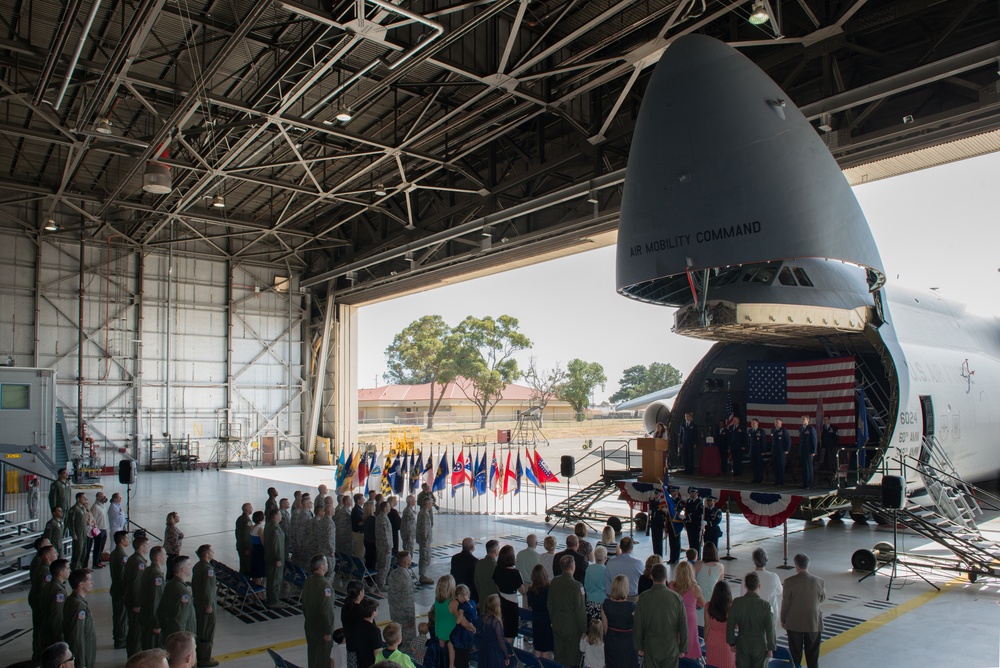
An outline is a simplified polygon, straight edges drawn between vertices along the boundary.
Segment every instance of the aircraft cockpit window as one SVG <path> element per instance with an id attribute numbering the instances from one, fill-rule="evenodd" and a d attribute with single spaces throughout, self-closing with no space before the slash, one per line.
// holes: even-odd
<path id="1" fill-rule="evenodd" d="M 777 267 L 765 266 L 749 270 L 743 278 L 743 282 L 762 283 L 769 283 L 774 277 L 777 271 Z"/>
<path id="2" fill-rule="evenodd" d="M 814 285 L 804 270 L 800 267 L 794 267 L 793 271 L 798 281 L 799 285 L 807 287 L 813 287 Z"/>
<path id="3" fill-rule="evenodd" d="M 783 267 L 778 276 L 778 280 L 781 285 L 788 286 L 796 286 L 797 284 L 791 272 L 788 267 Z"/>

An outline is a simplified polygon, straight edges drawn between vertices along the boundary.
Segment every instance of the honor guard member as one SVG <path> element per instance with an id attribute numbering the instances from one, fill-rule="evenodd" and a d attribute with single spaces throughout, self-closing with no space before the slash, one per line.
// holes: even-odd
<path id="1" fill-rule="evenodd" d="M 822 429 L 821 438 L 823 451 L 822 458 L 822 467 L 826 470 L 833 472 L 838 468 L 835 455 L 839 445 L 839 431 L 836 425 L 832 424 L 829 416 L 824 416 L 822 420 Z"/>
<path id="2" fill-rule="evenodd" d="M 679 429 L 679 435 L 678 439 L 680 443 L 684 466 L 684 470 L 686 474 L 693 474 L 695 458 L 694 452 L 698 439 L 698 430 L 693 421 L 693 414 L 689 412 L 685 414 L 685 419 Z"/>
<path id="3" fill-rule="evenodd" d="M 69 561 L 65 559 L 56 559 L 50 566 L 50 578 L 41 591 L 40 602 L 41 627 L 39 633 L 39 646 L 43 652 L 46 647 L 63 640 L 63 615 L 65 600 L 70 595 L 71 591 L 67 581 L 70 574 Z"/>
<path id="4" fill-rule="evenodd" d="M 115 649 L 122 649 L 126 647 L 127 625 L 127 616 L 124 601 L 125 579 L 125 571 L 128 559 L 126 549 L 129 545 L 129 536 L 127 531 L 117 531 L 113 537 L 115 547 L 110 556 L 110 573 L 111 579 L 110 594 L 112 602 L 113 639 Z"/>
<path id="5" fill-rule="evenodd" d="M 267 489 L 268 498 L 264 505 L 264 510 L 265 514 L 273 508 L 278 508 L 278 492 L 275 487 L 271 487 Z"/>
<path id="6" fill-rule="evenodd" d="M 56 549 L 59 557 L 63 556 L 64 549 L 63 540 L 65 533 L 65 524 L 63 518 L 63 511 L 62 507 L 58 506 L 53 510 L 53 516 L 46 524 L 43 534 Z"/>
<path id="7" fill-rule="evenodd" d="M 142 631 L 139 619 L 140 608 L 141 578 L 148 564 L 147 556 L 149 552 L 149 540 L 145 534 L 135 536 L 133 543 L 133 553 L 129 558 L 125 566 L 123 601 L 126 609 L 127 617 L 126 648 L 129 657 L 142 650 Z"/>
<path id="8" fill-rule="evenodd" d="M 279 600 L 281 583 L 283 578 L 283 569 L 285 557 L 285 537 L 278 524 L 280 516 L 278 509 L 273 509 L 267 517 L 263 535 L 266 569 L 266 601 L 269 608 L 285 608 L 285 604 Z"/>
<path id="9" fill-rule="evenodd" d="M 705 521 L 704 542 L 711 543 L 718 549 L 719 540 L 723 534 L 721 527 L 723 516 L 722 510 L 715 506 L 716 497 L 710 495 L 704 501 L 704 515 Z"/>
<path id="10" fill-rule="evenodd" d="M 402 644 L 404 649 L 411 650 L 416 637 L 415 607 L 413 594 L 414 588 L 409 570 L 412 560 L 410 553 L 405 551 L 399 551 L 396 556 L 397 567 L 391 570 L 387 579 L 387 595 L 389 606 L 390 618 L 401 626 L 403 639 Z"/>
<path id="11" fill-rule="evenodd" d="M 744 456 L 744 444 L 746 441 L 746 435 L 745 430 L 739 417 L 734 416 L 728 430 L 730 455 L 732 460 L 732 467 L 731 472 L 733 476 L 741 476 Z"/>
<path id="12" fill-rule="evenodd" d="M 812 489 L 814 485 L 814 461 L 817 451 L 817 442 L 818 440 L 816 430 L 810 423 L 810 417 L 807 415 L 803 415 L 800 429 L 799 456 L 803 477 L 803 486 L 807 489 Z"/>
<path id="13" fill-rule="evenodd" d="M 56 507 L 62 508 L 63 512 L 67 512 L 73 503 L 73 498 L 68 474 L 65 468 L 58 469 L 58 478 L 51 484 L 48 497 L 51 512 L 54 516 Z"/>
<path id="14" fill-rule="evenodd" d="M 32 658 L 36 661 L 45 647 L 40 647 L 41 619 L 41 596 L 46 584 L 52 580 L 51 565 L 58 557 L 55 549 L 46 538 L 40 537 L 35 540 L 37 553 L 30 566 L 30 586 L 28 596 L 28 601 L 32 616 Z"/>
<path id="15" fill-rule="evenodd" d="M 764 478 L 764 461 L 763 457 L 765 440 L 765 432 L 760 426 L 758 418 L 751 419 L 751 427 L 747 431 L 747 441 L 751 462 L 753 476 L 752 483 L 762 483 Z"/>
<path id="16" fill-rule="evenodd" d="M 192 565 L 189 558 L 185 556 L 179 556 L 174 560 L 173 569 L 173 576 L 164 589 L 163 596 L 156 611 L 156 615 L 163 639 L 176 632 L 196 633 L 197 629 L 192 590 L 190 584 L 192 576 Z M 277 508 L 273 512 L 277 515 Z"/>
<path id="17" fill-rule="evenodd" d="M 428 572 L 431 560 L 430 550 L 433 537 L 433 516 L 431 508 L 433 500 L 432 496 L 427 495 L 418 515 L 416 525 L 416 540 L 420 548 L 419 563 L 419 580 L 421 584 L 433 584 L 434 580 L 429 577 Z"/>
<path id="18" fill-rule="evenodd" d="M 662 557 L 664 532 L 667 522 L 668 513 L 665 499 L 662 495 L 658 495 L 652 505 L 650 512 L 649 522 L 647 526 L 647 535 L 651 534 L 652 545 L 653 553 Z"/>
<path id="19" fill-rule="evenodd" d="M 774 471 L 775 485 L 785 485 L 785 469 L 786 459 L 791 447 L 791 440 L 790 435 L 787 429 L 783 427 L 783 421 L 779 418 L 775 418 L 774 424 L 774 428 L 771 433 L 771 442 L 772 460 Z"/>
<path id="20" fill-rule="evenodd" d="M 197 664 L 200 668 L 211 668 L 220 664 L 212 656 L 215 628 L 215 612 L 217 601 L 217 590 L 215 570 L 213 565 L 214 553 L 211 545 L 206 544 L 200 546 L 196 552 L 198 560 L 193 567 L 191 584 L 196 622 Z"/>
<path id="21" fill-rule="evenodd" d="M 235 532 L 237 551 L 239 559 L 239 569 L 241 574 L 250 575 L 251 551 L 251 530 L 253 526 L 252 516 L 253 512 L 252 504 L 248 503 L 244 503 L 242 507 L 242 513 L 237 519 L 235 525 Z"/>
<path id="22" fill-rule="evenodd" d="M 310 561 L 311 574 L 303 585 L 301 596 L 308 661 L 307 668 L 329 668 L 333 644 L 332 636 L 335 619 L 335 598 L 332 586 L 326 577 L 328 565 L 325 555 L 317 554 Z"/>
<path id="23" fill-rule="evenodd" d="M 162 546 L 155 546 L 149 551 L 150 564 L 145 568 L 141 578 L 139 592 L 139 623 L 141 627 L 141 644 L 142 650 L 155 649 L 162 646 L 162 641 L 166 636 L 162 634 L 157 617 L 157 611 L 163 595 L 165 583 L 166 552 Z"/>
<path id="24" fill-rule="evenodd" d="M 724 474 L 730 472 L 729 461 L 729 430 L 727 424 L 720 419 L 717 431 L 716 442 L 720 458 L 721 466 L 721 472 Z"/>
<path id="25" fill-rule="evenodd" d="M 90 569 L 75 569 L 68 579 L 72 592 L 66 599 L 63 610 L 63 636 L 75 660 L 75 666 L 82 668 L 96 668 L 96 633 L 94 620 L 86 600 L 93 587 L 93 583 Z"/>
<path id="26" fill-rule="evenodd" d="M 406 499 L 406 505 L 402 512 L 401 529 L 401 541 L 403 551 L 409 552 L 412 556 L 415 545 L 416 537 L 416 523 L 418 515 L 415 496 L 409 494 Z"/>
<path id="27" fill-rule="evenodd" d="M 383 501 L 378 504 L 375 519 L 377 571 L 378 585 L 381 589 L 386 586 L 386 582 L 390 567 L 392 552 L 392 531 L 388 516 L 389 505 L 387 501 Z"/>
<path id="28" fill-rule="evenodd" d="M 89 524 L 88 519 L 89 515 L 87 498 L 85 493 L 81 492 L 76 494 L 76 503 L 71 507 L 67 516 L 67 528 L 72 539 L 72 555 L 71 566 L 72 570 L 78 570 L 85 567 L 86 555 L 89 538 Z"/>
<path id="29" fill-rule="evenodd" d="M 679 561 L 681 546 L 681 536 L 684 531 L 684 523 L 682 515 L 685 506 L 685 502 L 681 497 L 679 486 L 669 486 L 668 491 L 673 508 L 672 515 L 670 511 L 670 504 L 667 505 L 668 517 L 668 522 L 666 527 L 667 539 L 669 547 L 669 564 L 674 565 Z"/>
<path id="30" fill-rule="evenodd" d="M 687 533 L 689 548 L 694 549 L 700 559 L 702 539 L 702 524 L 704 517 L 702 500 L 699 497 L 699 489 L 693 486 L 688 488 L 689 496 L 685 503 L 685 528 Z"/>

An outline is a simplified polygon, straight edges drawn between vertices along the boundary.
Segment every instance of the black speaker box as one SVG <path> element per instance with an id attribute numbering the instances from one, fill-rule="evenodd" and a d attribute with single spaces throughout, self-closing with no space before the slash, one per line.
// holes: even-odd
<path id="1" fill-rule="evenodd" d="M 571 455 L 564 455 L 561 457 L 560 474 L 564 477 L 568 478 L 575 476 L 575 457 Z"/>
<path id="2" fill-rule="evenodd" d="M 135 483 L 136 479 L 136 464 L 135 460 L 129 459 L 119 461 L 118 474 L 119 484 L 131 485 Z"/>
<path id="3" fill-rule="evenodd" d="M 884 475 L 882 481 L 882 496 L 881 503 L 885 508 L 898 510 L 903 508 L 905 503 L 905 481 L 902 476 L 894 475 Z"/>

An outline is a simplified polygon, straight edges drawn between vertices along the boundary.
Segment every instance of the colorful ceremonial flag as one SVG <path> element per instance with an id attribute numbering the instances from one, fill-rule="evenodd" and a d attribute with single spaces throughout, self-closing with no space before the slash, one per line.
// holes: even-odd
<path id="1" fill-rule="evenodd" d="M 490 491 L 496 494 L 498 490 L 498 484 L 500 481 L 500 474 L 495 447 L 494 449 L 489 474 L 489 487 Z"/>
<path id="2" fill-rule="evenodd" d="M 473 478 L 473 492 L 474 496 L 477 495 L 485 494 L 486 490 L 486 483 L 485 452 L 481 461 L 477 450 L 475 460 L 475 464 Z"/>
<path id="3" fill-rule="evenodd" d="M 398 464 L 393 465 L 391 459 L 391 455 L 387 454 L 383 467 L 383 471 L 381 483 L 381 492 L 384 497 L 387 497 L 391 495 L 393 491 L 393 484 L 394 474 L 392 472 L 394 465 L 396 470 L 398 473 Z"/>
<path id="4" fill-rule="evenodd" d="M 422 452 L 418 455 L 414 455 L 411 464 L 409 487 L 410 494 L 416 493 L 419 488 L 419 482 L 423 467 L 423 461 Z"/>
<path id="5" fill-rule="evenodd" d="M 447 457 L 447 450 L 446 448 L 442 455 L 432 486 L 432 492 L 438 492 L 446 489 L 448 476 L 450 469 Z"/>
<path id="6" fill-rule="evenodd" d="M 550 482 L 559 482 L 558 477 L 554 475 L 554 474 L 537 451 L 535 448 L 534 452 L 536 469 L 536 474 L 542 486 Z"/>
<path id="7" fill-rule="evenodd" d="M 407 457 L 405 453 L 397 456 L 393 463 L 389 473 L 393 494 L 400 495 L 404 492 L 407 475 L 406 465 L 407 463 Z"/>
<path id="8" fill-rule="evenodd" d="M 428 456 L 425 462 L 425 467 L 422 473 L 423 482 L 425 482 L 429 486 L 433 485 L 435 476 L 434 477 L 433 453 L 429 450 Z"/>
<path id="9" fill-rule="evenodd" d="M 338 487 L 338 492 L 343 493 L 350 491 L 352 485 L 356 462 L 356 454 L 352 451 L 346 457 L 340 485 Z"/>
<path id="10" fill-rule="evenodd" d="M 471 483 L 471 478 L 468 473 L 468 467 L 465 455 L 464 450 L 460 450 L 460 452 L 454 463 L 452 477 L 452 496 L 454 497 L 457 489 L 463 486 L 467 483 Z"/>
<path id="11" fill-rule="evenodd" d="M 346 470 L 345 453 L 346 448 L 342 448 L 340 451 L 335 474 L 335 486 L 338 491 L 343 484 L 345 471 Z"/>
<path id="12" fill-rule="evenodd" d="M 373 491 L 381 492 L 382 467 L 378 461 L 378 455 L 372 453 L 370 468 L 365 485 L 365 491 L 366 495 L 369 491 Z"/>
<path id="13" fill-rule="evenodd" d="M 503 477 L 502 494 L 505 495 L 512 491 L 511 485 L 513 480 L 516 485 L 514 470 L 511 465 L 511 453 L 508 448 L 508 452 Z"/>
<path id="14" fill-rule="evenodd" d="M 725 407 L 725 417 L 727 426 L 731 425 L 734 417 L 735 417 L 734 413 L 731 393 L 727 393 Z"/>
<path id="15" fill-rule="evenodd" d="M 781 418 L 789 429 L 793 442 L 798 443 L 798 431 L 795 427 L 800 421 L 802 415 L 811 415 L 816 411 L 817 400 L 821 398 L 823 414 L 838 428 L 841 445 L 853 445 L 857 440 L 855 401 L 855 361 L 853 357 L 788 362 L 776 361 L 749 361 L 747 367 L 747 384 L 748 388 L 747 419 L 757 418 L 763 428 L 772 430 L 775 418 Z"/>
<path id="16" fill-rule="evenodd" d="M 526 453 L 527 465 L 525 469 L 525 475 L 529 481 L 537 487 L 542 487 L 539 477 L 535 460 L 531 453 L 526 448 Z"/>
<path id="17" fill-rule="evenodd" d="M 675 503 L 673 499 L 669 493 L 667 485 L 663 485 L 662 489 L 668 516 L 671 522 L 676 525 L 675 530 L 678 530 L 683 527 L 683 521 L 680 517 Z"/>
<path id="18" fill-rule="evenodd" d="M 355 479 L 357 480 L 356 487 L 366 486 L 368 476 L 370 473 L 371 468 L 368 455 L 364 453 L 360 455 L 358 466 L 356 470 Z"/>
<path id="19" fill-rule="evenodd" d="M 520 449 L 518 449 L 517 457 L 516 462 L 516 469 L 515 473 L 516 477 L 516 483 L 515 494 L 519 494 L 521 490 L 521 483 L 523 472 L 521 461 L 520 453 Z"/>

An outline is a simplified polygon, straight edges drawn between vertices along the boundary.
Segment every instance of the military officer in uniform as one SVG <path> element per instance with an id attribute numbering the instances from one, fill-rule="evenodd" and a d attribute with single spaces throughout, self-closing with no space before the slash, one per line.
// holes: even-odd
<path id="1" fill-rule="evenodd" d="M 722 536 L 721 524 L 723 517 L 722 510 L 715 506 L 716 497 L 712 496 L 708 496 L 704 501 L 704 515 L 705 521 L 704 542 L 713 544 L 718 551 L 719 540 Z"/>
<path id="2" fill-rule="evenodd" d="M 727 643 L 736 651 L 736 668 L 766 668 L 768 661 L 776 647 L 774 624 L 770 604 L 759 597 L 760 582 L 757 574 L 752 571 L 745 576 L 744 583 L 747 593 L 735 599 L 730 610 L 727 622 Z"/>
<path id="3" fill-rule="evenodd" d="M 732 467 L 731 471 L 733 476 L 741 476 L 744 456 L 744 444 L 746 440 L 745 430 L 739 417 L 734 416 L 728 430 L 730 455 L 732 460 Z"/>
<path id="4" fill-rule="evenodd" d="M 832 424 L 829 416 L 824 416 L 822 420 L 822 428 L 821 439 L 823 451 L 822 458 L 822 468 L 831 472 L 831 479 L 837 468 L 835 453 L 839 447 L 839 431 L 836 425 Z"/>
<path id="5" fill-rule="evenodd" d="M 765 439 L 765 432 L 760 426 L 758 418 L 751 419 L 751 427 L 747 431 L 747 442 L 750 455 L 753 476 L 752 483 L 762 483 L 764 478 L 764 462 L 763 458 Z"/>
<path id="6" fill-rule="evenodd" d="M 156 611 L 156 616 L 164 639 L 176 632 L 196 633 L 197 629 L 192 590 L 190 585 L 192 577 L 192 565 L 190 559 L 184 555 L 175 559 L 173 565 L 173 576 L 164 589 L 163 596 Z M 276 508 L 273 512 L 278 513 Z"/>
<path id="7" fill-rule="evenodd" d="M 335 534 L 336 538 L 335 545 L 338 554 L 344 554 L 348 555 L 352 554 L 353 548 L 353 542 L 351 526 L 351 499 L 349 495 L 343 495 L 338 498 L 339 504 L 335 510 L 333 521 L 335 526 Z"/>
<path id="8" fill-rule="evenodd" d="M 579 648 L 580 636 L 587 630 L 587 619 L 584 598 L 580 584 L 574 577 L 576 569 L 576 562 L 572 555 L 566 554 L 560 560 L 560 575 L 554 578 L 549 586 L 548 605 L 552 625 L 555 661 L 566 666 L 580 665 L 580 652 Z"/>
<path id="9" fill-rule="evenodd" d="M 279 600 L 280 590 L 283 574 L 283 568 L 286 557 L 285 546 L 285 537 L 278 524 L 280 513 L 277 509 L 273 509 L 267 517 L 263 535 L 266 569 L 266 601 L 269 608 L 285 608 L 285 604 Z"/>
<path id="10" fill-rule="evenodd" d="M 683 602 L 679 596 L 667 588 L 667 567 L 663 564 L 655 564 L 651 570 L 652 587 L 639 595 L 634 614 L 633 625 L 633 645 L 647 668 L 668 668 L 678 665 L 679 656 L 688 647 L 688 626 Z"/>
<path id="11" fill-rule="evenodd" d="M 39 646 L 43 652 L 46 647 L 63 640 L 63 615 L 65 599 L 70 595 L 71 590 L 67 583 L 70 574 L 69 561 L 65 559 L 56 559 L 50 566 L 50 578 L 43 587 L 40 596 L 40 607 L 41 627 L 39 633 Z"/>
<path id="12" fill-rule="evenodd" d="M 164 590 L 165 581 L 166 552 L 162 546 L 156 546 L 151 549 L 149 554 L 150 562 L 149 566 L 145 568 L 140 580 L 139 593 L 139 623 L 141 627 L 141 646 L 142 650 L 154 649 L 162 646 L 162 641 L 166 636 L 162 634 L 157 618 L 157 609 L 161 601 Z"/>
<path id="13" fill-rule="evenodd" d="M 416 504 L 415 496 L 409 494 L 406 499 L 406 505 L 402 512 L 401 527 L 401 541 L 403 551 L 407 551 L 412 555 L 414 550 L 416 538 L 416 523 L 418 516 L 418 511 Z"/>
<path id="14" fill-rule="evenodd" d="M 409 571 L 412 560 L 410 553 L 405 551 L 399 551 L 396 556 L 397 568 L 391 570 L 388 576 L 386 587 L 390 614 L 390 618 L 402 627 L 402 647 L 406 650 L 411 650 L 416 637 L 415 609 L 412 580 Z"/>
<path id="15" fill-rule="evenodd" d="M 264 505 L 264 510 L 265 514 L 273 508 L 278 508 L 278 493 L 277 488 L 271 487 L 267 489 L 268 498 Z"/>
<path id="16" fill-rule="evenodd" d="M 802 415 L 802 425 L 800 429 L 799 455 L 803 478 L 803 486 L 807 489 L 812 489 L 814 485 L 814 478 L 813 461 L 816 455 L 817 449 L 817 434 L 815 429 L 810 423 L 810 417 L 807 415 Z"/>
<path id="17" fill-rule="evenodd" d="M 702 539 L 702 524 L 704 517 L 702 500 L 699 497 L 699 489 L 693 486 L 688 488 L 689 497 L 685 502 L 685 518 L 684 522 L 687 535 L 689 548 L 695 549 L 700 559 Z"/>
<path id="18" fill-rule="evenodd" d="M 93 618 L 86 599 L 93 587 L 90 569 L 74 569 L 69 578 L 69 584 L 72 589 L 72 594 L 66 598 L 63 610 L 63 636 L 75 659 L 75 666 L 81 668 L 96 668 L 96 632 Z"/>
<path id="19" fill-rule="evenodd" d="M 433 584 L 434 580 L 429 577 L 428 572 L 431 560 L 430 550 L 433 537 L 433 516 L 431 508 L 433 500 L 432 495 L 424 496 L 424 503 L 418 515 L 416 525 L 416 540 L 420 548 L 419 563 L 419 580 L 421 584 Z"/>
<path id="20" fill-rule="evenodd" d="M 776 418 L 774 422 L 774 428 L 771 433 L 771 440 L 772 462 L 774 469 L 775 484 L 780 486 L 785 484 L 785 468 L 786 458 L 791 446 L 791 442 L 790 435 L 787 429 L 783 427 L 783 422 L 780 418 Z"/>
<path id="21" fill-rule="evenodd" d="M 148 564 L 149 542 L 148 537 L 143 534 L 135 537 L 133 541 L 133 553 L 125 564 L 123 599 L 127 614 L 127 623 L 126 646 L 128 657 L 142 650 L 141 626 L 139 620 L 140 606 L 141 578 Z"/>
<path id="22" fill-rule="evenodd" d="M 658 494 L 651 505 L 649 520 L 647 530 L 651 537 L 653 553 L 662 557 L 664 532 L 667 522 L 668 511 L 665 499 Z"/>
<path id="23" fill-rule="evenodd" d="M 41 612 L 41 598 L 44 587 L 52 579 L 51 570 L 51 565 L 58 557 L 56 550 L 43 536 L 35 540 L 36 544 L 43 543 L 38 549 L 36 556 L 32 561 L 30 569 L 30 586 L 28 596 L 28 601 L 32 616 L 32 658 L 36 661 L 45 647 L 40 646 L 41 625 L 42 621 Z"/>
<path id="24" fill-rule="evenodd" d="M 88 502 L 85 493 L 81 492 L 76 495 L 76 502 L 69 510 L 67 517 L 67 525 L 72 541 L 72 559 L 71 564 L 72 570 L 79 570 L 85 566 L 87 547 L 89 538 L 88 533 L 89 527 L 88 516 L 89 518 Z"/>
<path id="25" fill-rule="evenodd" d="M 62 556 L 64 548 L 63 543 L 63 539 L 65 535 L 65 524 L 63 518 L 63 508 L 57 505 L 53 511 L 53 516 L 46 524 L 44 531 L 44 535 L 56 549 L 58 556 Z"/>
<path id="26" fill-rule="evenodd" d="M 681 497 L 679 486 L 668 486 L 668 492 L 673 503 L 674 510 L 671 517 L 669 513 L 669 505 L 667 509 L 668 515 L 668 521 L 666 525 L 666 531 L 669 550 L 669 564 L 674 565 L 679 562 L 681 546 L 681 536 L 684 531 L 684 525 L 682 515 L 685 506 L 685 502 Z"/>
<path id="27" fill-rule="evenodd" d="M 209 668 L 220 665 L 212 656 L 215 628 L 215 612 L 217 601 L 217 591 L 215 570 L 213 565 L 214 553 L 211 545 L 206 544 L 200 546 L 196 552 L 198 559 L 197 563 L 193 566 L 191 586 L 193 598 L 197 630 L 196 634 L 197 646 L 197 665 L 201 668 Z"/>
<path id="28" fill-rule="evenodd" d="M 58 478 L 54 481 L 50 487 L 48 498 L 51 512 L 54 516 L 56 507 L 62 508 L 63 512 L 67 512 L 73 503 L 72 493 L 68 474 L 65 468 L 58 469 Z"/>
<path id="29" fill-rule="evenodd" d="M 729 430 L 727 424 L 722 420 L 720 420 L 717 432 L 716 441 L 720 458 L 721 466 L 721 472 L 724 474 L 730 472 L 729 463 Z"/>
<path id="30" fill-rule="evenodd" d="M 378 504 L 375 517 L 377 576 L 378 587 L 385 588 L 391 562 L 392 538 L 392 531 L 388 516 L 389 505 L 387 501 L 383 501 Z"/>
<path id="31" fill-rule="evenodd" d="M 311 520 L 312 528 L 310 532 L 313 545 L 312 555 L 320 554 L 328 559 L 326 573 L 331 573 L 333 568 L 333 556 L 335 552 L 335 527 L 326 512 L 327 506 L 316 506 L 314 518 Z M 306 566 L 311 566 L 311 559 Z"/>
<path id="32" fill-rule="evenodd" d="M 237 519 L 235 525 L 235 532 L 237 551 L 239 559 L 239 571 L 245 575 L 250 575 L 251 551 L 251 530 L 253 526 L 252 516 L 253 512 L 252 504 L 248 503 L 244 503 L 242 507 L 242 513 Z"/>
<path id="33" fill-rule="evenodd" d="M 330 661 L 333 643 L 332 636 L 335 619 L 335 598 L 331 584 L 326 577 L 328 565 L 325 555 L 317 554 L 310 561 L 311 574 L 304 583 L 301 596 L 308 659 L 307 668 L 330 668 Z"/>
<path id="34" fill-rule="evenodd" d="M 690 474 L 694 473 L 694 448 L 698 443 L 698 427 L 694 426 L 694 413 L 684 413 L 684 421 L 681 426 L 677 441 L 681 444 L 681 454 L 684 459 L 684 473 Z"/>
<path id="35" fill-rule="evenodd" d="M 128 555 L 126 551 L 130 544 L 128 531 L 120 530 L 113 535 L 115 547 L 110 556 L 110 571 L 111 581 L 110 594 L 112 601 L 113 641 L 115 649 L 122 649 L 126 647 L 127 626 L 127 616 L 124 601 L 125 579 L 125 571 L 128 559 Z"/>

